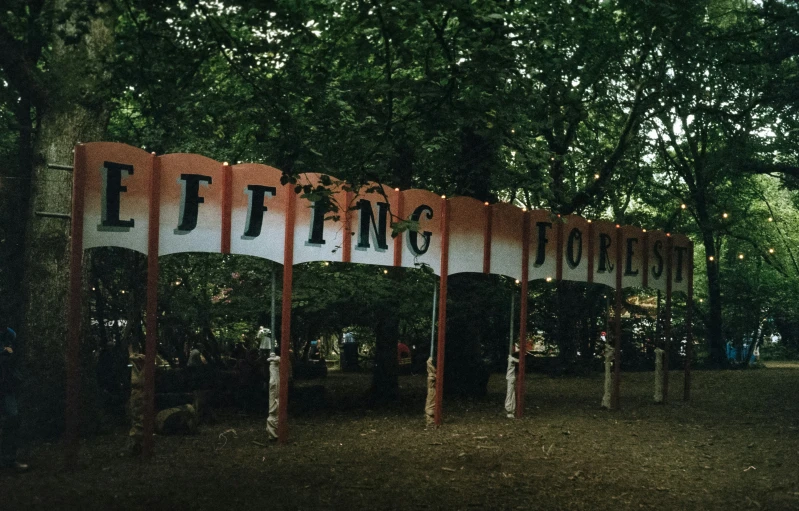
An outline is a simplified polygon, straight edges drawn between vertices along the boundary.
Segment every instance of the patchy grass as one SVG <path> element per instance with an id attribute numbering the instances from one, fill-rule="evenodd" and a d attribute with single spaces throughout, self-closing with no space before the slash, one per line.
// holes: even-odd
<path id="1" fill-rule="evenodd" d="M 157 437 L 155 458 L 147 463 L 121 455 L 126 438 L 123 432 L 89 439 L 83 443 L 79 470 L 70 474 L 62 470 L 62 450 L 56 445 L 34 444 L 22 451 L 34 468 L 27 475 L 0 474 L 2 510 L 21 509 L 427 509 L 799 509 L 799 363 L 770 363 L 767 369 L 717 372 L 695 371 L 691 403 L 682 402 L 682 374 L 670 374 L 671 401 L 665 406 L 652 404 L 653 373 L 623 374 L 621 412 L 601 411 L 602 375 L 583 378 L 552 378 L 528 374 L 525 419 L 513 420 L 504 418 L 504 378 L 493 374 L 486 399 L 444 402 L 445 427 L 435 430 L 423 429 L 424 376 L 401 377 L 402 401 L 394 406 L 368 410 L 361 399 L 369 376 L 333 373 L 325 380 L 301 383 L 299 397 L 292 402 L 289 445 L 265 445 L 265 417 L 220 412 L 218 421 L 190 437 Z"/>

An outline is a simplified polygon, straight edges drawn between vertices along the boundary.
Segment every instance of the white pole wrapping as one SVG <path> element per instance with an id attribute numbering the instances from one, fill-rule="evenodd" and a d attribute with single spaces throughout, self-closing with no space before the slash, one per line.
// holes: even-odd
<path id="1" fill-rule="evenodd" d="M 280 357 L 272 353 L 268 359 L 269 363 L 269 412 L 267 420 L 267 432 L 269 440 L 277 440 L 278 436 L 277 429 L 278 425 L 279 383 L 280 377 L 279 373 Z"/>
<path id="2" fill-rule="evenodd" d="M 614 348 L 608 343 L 605 350 L 605 372 L 604 393 L 601 404 L 602 408 L 611 409 L 611 398 L 612 376 L 612 366 L 614 355 Z"/>
<path id="3" fill-rule="evenodd" d="M 428 359 L 426 366 L 427 372 L 427 396 L 425 406 L 425 418 L 427 427 L 431 427 L 435 425 L 435 412 L 436 390 L 436 369 L 433 364 L 433 360 L 432 357 Z"/>
<path id="4" fill-rule="evenodd" d="M 435 334 L 437 303 L 437 285 L 434 289 L 433 299 L 432 316 L 430 356 L 426 363 L 427 375 L 427 394 L 425 406 L 425 419 L 427 427 L 432 427 L 435 423 L 436 380 L 436 369 L 433 363 L 433 359 L 435 342 Z"/>
<path id="5" fill-rule="evenodd" d="M 515 295 L 512 295 L 511 303 L 510 322 L 510 333 L 508 362 L 506 372 L 506 389 L 505 408 L 508 418 L 514 418 L 516 410 L 516 377 L 514 364 L 518 364 L 519 360 L 513 357 L 514 331 Z"/>
<path id="6" fill-rule="evenodd" d="M 654 403 L 663 403 L 663 363 L 665 351 L 660 348 L 655 348 L 655 375 L 654 398 Z"/>

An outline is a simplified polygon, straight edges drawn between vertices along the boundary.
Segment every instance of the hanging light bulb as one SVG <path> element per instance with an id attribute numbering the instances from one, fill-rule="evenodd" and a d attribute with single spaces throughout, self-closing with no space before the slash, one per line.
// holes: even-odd
<path id="1" fill-rule="evenodd" d="M 771 249 L 770 247 L 768 252 L 771 254 L 772 254 L 776 251 L 772 248 Z"/>
<path id="2" fill-rule="evenodd" d="M 739 254 L 738 257 L 741 260 L 745 259 L 744 258 L 744 254 Z"/>
<path id="3" fill-rule="evenodd" d="M 729 215 L 727 214 L 729 213 L 724 212 L 726 213 L 723 213 L 722 217 L 725 219 L 727 219 Z"/>

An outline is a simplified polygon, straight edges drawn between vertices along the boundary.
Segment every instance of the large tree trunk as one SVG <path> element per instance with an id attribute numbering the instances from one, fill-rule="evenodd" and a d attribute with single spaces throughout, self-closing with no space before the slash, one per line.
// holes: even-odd
<path id="1" fill-rule="evenodd" d="M 66 25 L 52 27 L 48 65 L 49 69 L 45 104 L 37 105 L 38 129 L 33 147 L 30 205 L 25 249 L 24 294 L 25 319 L 21 328 L 27 377 L 23 414 L 29 415 L 28 428 L 38 433 L 53 434 L 62 428 L 65 380 L 66 304 L 69 265 L 68 255 L 70 222 L 63 219 L 37 216 L 36 211 L 69 213 L 71 208 L 71 173 L 46 168 L 48 163 L 71 164 L 73 160 L 73 148 L 76 143 L 102 139 L 108 119 L 107 102 L 103 100 L 107 86 L 105 82 L 105 52 L 112 47 L 111 15 L 98 12 L 90 25 L 78 44 L 66 44 L 59 34 L 77 34 L 74 19 L 82 13 L 73 12 Z M 54 8 L 64 10 L 63 3 L 57 2 Z M 56 12 L 55 19 L 62 13 Z"/>
<path id="2" fill-rule="evenodd" d="M 710 364 L 714 367 L 724 367 L 726 363 L 726 358 L 723 339 L 722 318 L 721 287 L 719 267 L 720 261 L 715 249 L 714 236 L 709 230 L 702 228 L 703 242 L 706 255 L 705 259 L 708 284 L 708 295 L 709 309 L 706 323 L 707 327 L 708 344 L 710 359 Z M 709 260 L 712 255 L 714 260 Z"/>
<path id="3" fill-rule="evenodd" d="M 376 343 L 375 348 L 375 363 L 371 391 L 371 401 L 376 402 L 383 402 L 396 400 L 399 395 L 397 346 L 399 338 L 399 318 L 390 311 L 380 315 L 375 328 Z"/>

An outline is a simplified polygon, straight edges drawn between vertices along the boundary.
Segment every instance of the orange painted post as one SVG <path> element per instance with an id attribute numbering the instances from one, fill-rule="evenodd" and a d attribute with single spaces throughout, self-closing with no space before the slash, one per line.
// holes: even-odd
<path id="1" fill-rule="evenodd" d="M 154 447 L 155 399 L 155 382 L 158 312 L 159 243 L 160 227 L 160 159 L 152 154 L 152 167 L 150 179 L 148 224 L 148 237 L 146 313 L 145 361 L 144 368 L 144 405 L 142 454 L 144 458 L 149 458 L 153 455 Z"/>
<path id="2" fill-rule="evenodd" d="M 230 254 L 231 240 L 232 200 L 232 169 L 230 165 L 224 164 L 222 169 L 223 175 L 223 182 L 221 211 L 222 215 L 221 232 L 221 254 Z"/>
<path id="3" fill-rule="evenodd" d="M 344 216 L 344 232 L 342 246 L 342 262 L 347 263 L 351 262 L 352 242 L 352 217 L 351 204 L 353 200 L 353 193 L 348 190 L 345 194 L 345 203 L 346 201 Z"/>
<path id="4" fill-rule="evenodd" d="M 623 232 L 617 225 L 616 236 L 616 277 L 614 327 L 614 368 L 613 383 L 611 401 L 611 408 L 614 410 L 620 410 L 620 376 L 621 354 L 621 337 L 622 333 L 621 324 L 622 296 L 622 274 L 623 260 L 622 256 Z"/>
<path id="5" fill-rule="evenodd" d="M 693 309 L 693 245 L 691 242 L 688 247 L 688 251 L 690 255 L 690 260 L 687 264 L 687 271 L 688 287 L 686 305 L 686 357 L 684 369 L 684 401 L 690 401 L 691 379 L 691 362 L 693 347 L 693 325 L 692 327 Z"/>
<path id="6" fill-rule="evenodd" d="M 588 271 L 587 280 L 588 284 L 593 283 L 594 277 L 594 249 L 595 241 L 594 228 L 593 224 L 589 219 L 588 228 Z"/>
<path id="7" fill-rule="evenodd" d="M 441 426 L 442 420 L 443 387 L 444 377 L 445 355 L 446 327 L 447 288 L 448 276 L 449 242 L 449 206 L 447 200 L 442 197 L 441 236 L 441 260 L 438 314 L 438 334 L 436 372 L 436 390 L 434 416 L 434 422 L 436 426 Z"/>
<path id="8" fill-rule="evenodd" d="M 646 288 L 648 285 L 649 270 L 648 266 L 649 262 L 649 232 L 643 232 L 642 241 L 642 250 L 643 248 L 642 259 L 643 272 L 642 275 L 642 287 Z"/>
<path id="9" fill-rule="evenodd" d="M 671 341 L 672 300 L 673 256 L 673 239 L 667 232 L 667 253 L 666 258 L 667 262 L 666 275 L 666 297 L 664 327 L 664 348 L 663 371 L 663 403 L 667 403 L 669 386 L 669 357 Z"/>
<path id="10" fill-rule="evenodd" d="M 80 389 L 80 364 L 79 355 L 81 335 L 82 301 L 83 220 L 85 195 L 86 161 L 85 145 L 76 145 L 74 152 L 73 183 L 72 196 L 70 257 L 67 320 L 68 330 L 66 364 L 67 375 L 66 390 L 65 464 L 70 470 L 76 466 L 79 451 Z"/>
<path id="11" fill-rule="evenodd" d="M 294 233 L 296 211 L 295 210 L 296 195 L 291 184 L 284 185 L 284 191 L 287 195 L 287 205 L 285 221 L 284 248 L 284 263 L 281 320 L 280 357 L 281 361 L 279 371 L 280 376 L 279 387 L 278 414 L 278 443 L 283 444 L 288 440 L 287 410 L 288 402 L 288 383 L 291 361 L 290 355 L 293 269 Z M 349 239 L 349 235 L 345 235 L 345 240 Z"/>
<path id="12" fill-rule="evenodd" d="M 556 241 L 557 245 L 556 250 L 557 257 L 556 266 L 556 281 L 560 282 L 563 277 L 563 260 L 564 228 L 563 220 L 560 214 L 558 216 L 556 231 Z"/>
<path id="13" fill-rule="evenodd" d="M 517 396 L 516 418 L 521 418 L 524 412 L 525 382 L 526 367 L 527 335 L 528 293 L 529 267 L 529 248 L 530 226 L 530 212 L 525 210 L 523 218 L 522 252 L 520 312 L 519 343 L 519 355 L 518 372 L 516 392 Z"/>
<path id="14" fill-rule="evenodd" d="M 490 274 L 491 256 L 492 230 L 492 206 L 485 202 L 484 213 L 485 211 L 484 222 L 485 220 L 484 229 L 483 265 L 483 274 Z"/>
<path id="15" fill-rule="evenodd" d="M 394 246 L 393 263 L 394 267 L 400 267 L 402 264 L 402 240 L 403 236 L 400 234 L 394 238 Z M 399 220 L 404 220 L 404 197 L 402 193 L 399 189 L 395 189 L 396 197 L 396 204 L 397 212 L 396 214 Z"/>

